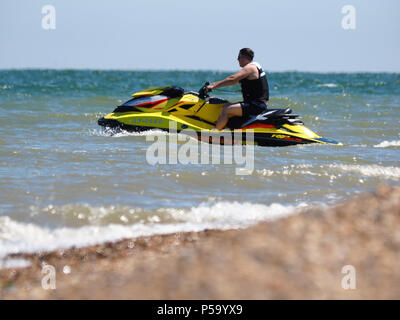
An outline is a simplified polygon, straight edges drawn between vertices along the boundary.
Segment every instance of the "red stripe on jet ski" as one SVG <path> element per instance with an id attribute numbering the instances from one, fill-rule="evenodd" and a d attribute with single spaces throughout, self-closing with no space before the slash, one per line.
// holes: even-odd
<path id="1" fill-rule="evenodd" d="M 162 99 L 164 100 L 160 100 L 155 102 L 148 102 L 136 105 L 134 106 L 136 107 L 140 107 L 148 105 L 152 105 L 148 107 L 152 108 L 159 104 L 168 100 L 170 99 Z"/>
<path id="2" fill-rule="evenodd" d="M 274 125 L 260 124 L 253 124 L 245 127 L 239 128 L 243 130 L 244 129 L 260 128 L 275 128 L 275 126 Z"/>
<path id="3" fill-rule="evenodd" d="M 302 139 L 290 137 L 286 137 L 282 139 L 297 141 L 302 141 Z"/>
<path id="4" fill-rule="evenodd" d="M 155 108 L 153 107 L 157 106 L 162 103 L 169 100 L 168 98 L 166 99 L 164 99 L 159 101 L 150 108 Z"/>

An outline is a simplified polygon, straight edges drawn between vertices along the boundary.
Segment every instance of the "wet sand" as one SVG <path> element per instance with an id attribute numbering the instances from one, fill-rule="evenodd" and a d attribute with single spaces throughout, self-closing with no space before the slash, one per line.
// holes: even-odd
<path id="1" fill-rule="evenodd" d="M 12 257 L 31 261 L 31 267 L 0 269 L 0 299 L 328 299 L 400 299 L 400 187 L 390 187 L 380 184 L 374 192 L 361 194 L 333 207 L 307 209 L 296 215 L 269 222 L 264 222 L 246 229 L 222 231 L 213 230 L 127 239 L 114 243 L 106 243 L 94 246 L 34 254 L 19 254 Z M 56 290 L 46 290 L 42 288 L 42 267 L 46 264 L 54 265 L 56 272 Z M 342 268 L 347 265 L 354 266 L 356 289 L 342 289 Z"/>

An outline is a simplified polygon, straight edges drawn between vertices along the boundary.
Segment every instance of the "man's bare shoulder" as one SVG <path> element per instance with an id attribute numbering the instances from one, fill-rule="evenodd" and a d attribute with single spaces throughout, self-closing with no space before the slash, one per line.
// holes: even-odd
<path id="1" fill-rule="evenodd" d="M 250 63 L 248 64 L 247 65 L 243 67 L 243 69 L 250 70 L 257 70 L 257 67 L 253 64 Z"/>
<path id="2" fill-rule="evenodd" d="M 258 71 L 257 67 L 253 64 L 249 64 L 251 63 L 248 64 L 241 69 L 244 70 L 245 70 L 248 75 L 248 77 L 250 80 L 259 78 L 258 77 Z"/>

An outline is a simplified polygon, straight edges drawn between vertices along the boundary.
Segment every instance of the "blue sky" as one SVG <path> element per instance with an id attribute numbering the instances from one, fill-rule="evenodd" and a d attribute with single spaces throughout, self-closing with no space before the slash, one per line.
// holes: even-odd
<path id="1" fill-rule="evenodd" d="M 346 1 L 332 0 L 278 0 L 270 1 L 204 0 L 200 1 L 154 0 L 139 1 L 133 0 L 45 0 L 0 0 L 0 69 L 19 68 L 55 68 L 145 70 L 235 70 L 239 68 L 236 61 L 238 50 L 244 46 L 254 49 L 258 61 L 269 71 L 285 71 L 292 70 L 326 72 L 337 71 L 373 71 L 400 72 L 400 0 L 350 0 Z M 41 25 L 42 17 L 42 7 L 49 4 L 56 8 L 56 30 L 44 30 Z M 344 30 L 341 25 L 343 5 L 353 5 L 356 10 L 356 30 Z"/>

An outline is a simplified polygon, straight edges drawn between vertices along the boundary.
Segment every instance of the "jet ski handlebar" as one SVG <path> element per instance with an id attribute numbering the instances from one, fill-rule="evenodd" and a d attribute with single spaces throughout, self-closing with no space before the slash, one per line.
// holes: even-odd
<path id="1" fill-rule="evenodd" d="M 209 98 L 208 91 L 209 93 L 209 89 L 207 89 L 207 86 L 211 83 L 207 82 L 200 88 L 200 90 L 198 92 L 200 98 L 206 100 L 204 99 Z"/>

